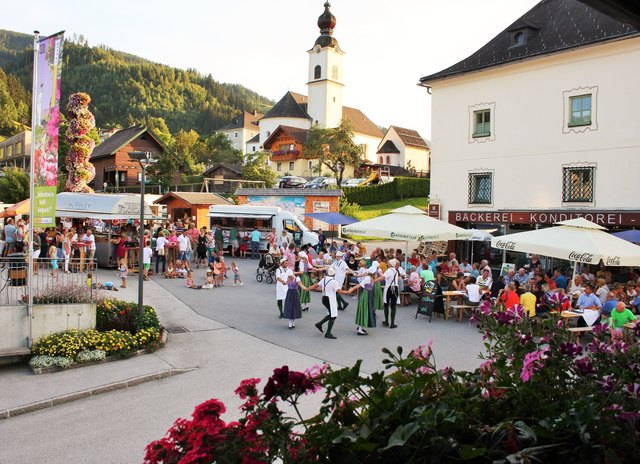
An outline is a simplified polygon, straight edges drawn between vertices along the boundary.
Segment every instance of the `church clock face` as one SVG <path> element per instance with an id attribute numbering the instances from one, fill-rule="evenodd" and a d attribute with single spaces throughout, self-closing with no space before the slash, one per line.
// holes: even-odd
<path id="1" fill-rule="evenodd" d="M 318 53 L 322 52 L 321 51 L 321 47 L 320 46 L 316 46 L 315 48 L 315 52 Z"/>

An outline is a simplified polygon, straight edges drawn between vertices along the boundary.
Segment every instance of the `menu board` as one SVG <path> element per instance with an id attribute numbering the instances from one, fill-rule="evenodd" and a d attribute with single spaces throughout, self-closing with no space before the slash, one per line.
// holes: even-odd
<path id="1" fill-rule="evenodd" d="M 425 283 L 424 287 L 419 300 L 415 318 L 420 314 L 421 315 L 429 316 L 429 322 L 431 322 L 432 316 L 435 300 L 437 297 L 436 293 L 437 285 L 434 279 Z"/>

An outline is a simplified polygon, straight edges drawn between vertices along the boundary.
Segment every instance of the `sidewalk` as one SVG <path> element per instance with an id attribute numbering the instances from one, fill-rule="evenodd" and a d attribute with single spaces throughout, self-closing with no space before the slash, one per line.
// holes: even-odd
<path id="1" fill-rule="evenodd" d="M 62 371 L 50 374 L 34 375 L 25 365 L 13 365 L 0 367 L 0 389 L 3 393 L 0 397 L 0 419 L 4 419 L 28 412 L 118 389 L 122 389 L 142 383 L 190 371 L 198 367 L 191 356 L 181 348 L 181 344 L 169 339 L 165 347 L 153 353 L 122 360 Z M 190 332 L 198 332 L 225 329 L 229 327 L 196 314 L 187 306 L 152 280 L 145 282 L 145 303 L 155 307 L 161 322 L 166 327 L 181 327 Z M 130 286 L 117 292 L 109 292 L 109 296 L 128 301 L 137 301 L 137 280 L 131 279 Z"/>

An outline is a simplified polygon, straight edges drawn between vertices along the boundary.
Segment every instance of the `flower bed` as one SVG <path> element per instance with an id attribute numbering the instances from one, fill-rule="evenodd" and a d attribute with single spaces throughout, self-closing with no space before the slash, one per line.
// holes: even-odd
<path id="1" fill-rule="evenodd" d="M 367 375 L 361 373 L 359 360 L 353 367 L 334 370 L 325 366 L 305 372 L 292 372 L 286 366 L 276 369 L 263 388 L 258 388 L 261 379 L 246 379 L 235 392 L 244 401 L 241 420 L 230 422 L 223 421 L 224 405 L 214 398 L 196 407 L 191 419 L 178 419 L 165 437 L 149 444 L 146 449 L 145 463 L 212 462 L 247 463 L 307 463 L 328 462 L 335 463 L 502 462 L 589 463 L 634 461 L 640 436 L 640 349 L 637 343 L 610 342 L 603 327 L 595 327 L 593 341 L 584 347 L 573 342 L 557 315 L 542 319 L 528 319 L 520 306 L 506 312 L 485 306 L 477 316 L 478 328 L 484 335 L 487 354 L 483 363 L 473 372 L 458 372 L 450 368 L 438 369 L 430 346 L 422 346 L 404 354 L 401 346 L 394 352 L 384 348 L 386 370 Z M 302 396 L 323 389 L 322 407 L 312 418 L 291 417 L 287 411 L 296 410 Z M 640 324 L 634 332 L 640 336 Z"/>
<path id="2" fill-rule="evenodd" d="M 41 338 L 35 342 L 31 350 L 33 355 L 29 365 L 34 369 L 52 367 L 67 368 L 75 364 L 91 362 L 99 362 L 106 357 L 126 357 L 141 349 L 152 350 L 158 347 L 161 336 L 161 327 L 155 311 L 151 306 L 145 306 L 143 315 L 138 314 L 137 304 L 113 299 L 106 299 L 98 303 L 96 317 L 96 329 L 84 330 L 69 330 L 52 334 Z"/>

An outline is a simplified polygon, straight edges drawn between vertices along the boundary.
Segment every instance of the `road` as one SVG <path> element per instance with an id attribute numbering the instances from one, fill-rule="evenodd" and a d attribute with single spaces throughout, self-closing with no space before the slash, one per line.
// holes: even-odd
<path id="1" fill-rule="evenodd" d="M 141 463 L 146 444 L 161 437 L 178 417 L 188 417 L 196 404 L 212 397 L 220 398 L 228 407 L 227 421 L 236 418 L 239 402 L 232 392 L 242 379 L 249 377 L 267 378 L 274 369 L 284 364 L 299 370 L 326 362 L 336 366 L 351 366 L 358 358 L 363 360 L 362 370 L 366 372 L 382 369 L 382 347 L 394 348 L 400 345 L 407 349 L 432 341 L 438 367 L 452 366 L 458 370 L 476 368 L 479 354 L 483 347 L 480 335 L 468 324 L 434 318 L 430 324 L 424 316 L 415 317 L 415 304 L 398 310 L 397 329 L 372 328 L 368 337 L 356 337 L 354 323 L 356 299 L 347 299 L 352 304 L 340 314 L 333 331 L 338 340 L 326 340 L 313 325 L 325 315 L 318 293 L 313 294 L 311 308 L 298 322 L 295 330 L 288 330 L 286 322 L 278 318 L 274 286 L 255 281 L 256 261 L 239 260 L 245 286 L 235 288 L 228 279 L 222 288 L 210 290 L 192 290 L 184 287 L 184 280 L 157 278 L 146 286 L 145 301 L 157 307 L 163 323 L 167 327 L 184 326 L 186 333 L 172 334 L 167 347 L 145 357 L 51 374 L 32 380 L 50 383 L 51 389 L 59 383 L 69 382 L 86 368 L 87 375 L 103 376 L 108 369 L 135 368 L 135 363 L 154 362 L 168 367 L 197 369 L 187 373 L 0 421 L 0 463 Z M 114 296 L 135 301 L 135 281 L 131 279 L 130 288 Z M 303 414 L 311 414 L 318 403 L 318 398 L 310 398 L 303 406 Z M 203 281 L 203 270 L 196 272 L 196 281 Z"/>

